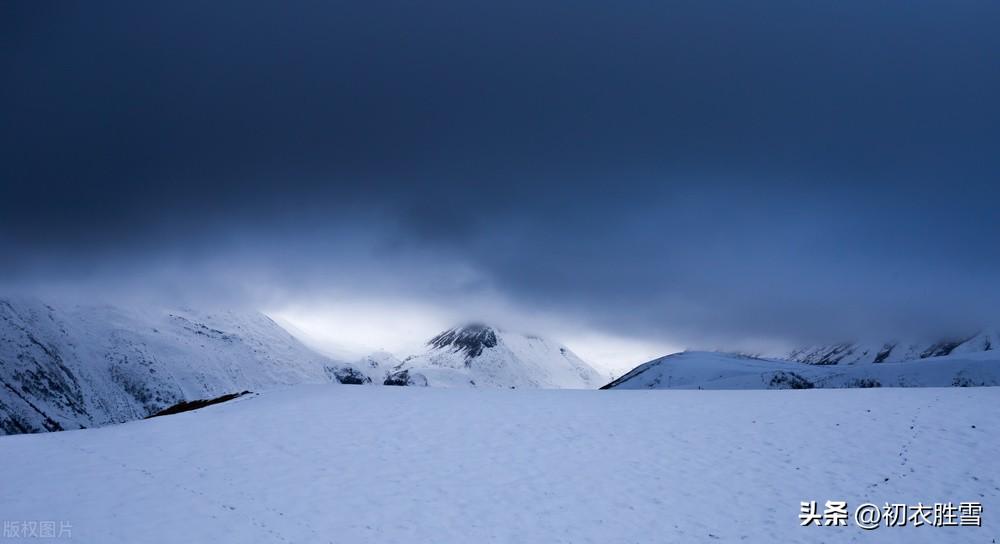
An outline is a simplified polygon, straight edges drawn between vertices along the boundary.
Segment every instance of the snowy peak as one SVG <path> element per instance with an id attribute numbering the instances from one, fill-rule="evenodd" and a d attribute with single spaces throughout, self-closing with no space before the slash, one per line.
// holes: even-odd
<path id="1" fill-rule="evenodd" d="M 464 354 L 467 362 L 481 355 L 485 349 L 494 347 L 498 345 L 497 331 L 491 327 L 481 324 L 470 324 L 465 326 L 450 329 L 439 334 L 429 341 L 428 345 L 437 349 L 449 349 L 454 352 Z"/>
<path id="2" fill-rule="evenodd" d="M 366 372 L 377 374 L 381 373 L 398 365 L 400 361 L 396 356 L 389 352 L 382 350 L 378 350 L 360 359 L 357 364 L 366 370 Z"/>
<path id="3" fill-rule="evenodd" d="M 502 330 L 485 324 L 477 323 L 449 329 L 429 339 L 427 352 L 406 359 L 392 370 L 383 383 L 387 385 L 423 385 L 453 387 L 469 386 L 515 388 L 595 388 L 603 383 L 600 374 L 565 346 L 535 335 L 525 335 Z"/>
<path id="4" fill-rule="evenodd" d="M 353 364 L 342 364 L 331 369 L 333 378 L 343 384 L 383 384 L 388 376 L 401 362 L 394 355 L 384 350 L 380 350 L 363 357 Z"/>

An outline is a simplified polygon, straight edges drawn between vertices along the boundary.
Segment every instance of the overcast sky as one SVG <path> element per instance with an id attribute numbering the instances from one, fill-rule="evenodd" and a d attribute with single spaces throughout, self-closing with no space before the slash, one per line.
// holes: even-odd
<path id="1" fill-rule="evenodd" d="M 285 317 L 330 344 L 399 348 L 444 325 L 474 319 L 555 335 L 599 364 L 625 366 L 672 348 L 773 346 L 852 338 L 954 334 L 999 321 L 1000 279 L 1000 2 L 850 1 L 448 2 L 7 2 L 0 10 L 0 251 L 0 281 L 7 292 L 37 292 L 52 297 L 79 295 L 154 297 L 197 304 L 249 305 Z"/>

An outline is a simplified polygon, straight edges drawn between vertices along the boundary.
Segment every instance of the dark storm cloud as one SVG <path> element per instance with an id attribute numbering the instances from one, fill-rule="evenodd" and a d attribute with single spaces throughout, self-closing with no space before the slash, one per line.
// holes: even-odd
<path id="1" fill-rule="evenodd" d="M 987 2 L 689 2 L 398 2 L 86 4 L 25 2 L 5 6 L 0 29 L 2 195 L 0 199 L 0 242 L 7 261 L 0 276 L 13 285 L 44 278 L 111 277 L 123 270 L 142 277 L 190 268 L 222 284 L 246 277 L 293 294 L 343 280 L 378 291 L 407 285 L 429 297 L 490 289 L 524 307 L 572 315 L 604 328 L 697 342 L 759 337 L 803 339 L 886 331 L 918 334 L 994 322 L 1000 302 L 997 210 L 1000 136 L 1000 5 Z M 372 269 L 396 279 L 379 283 Z M 476 270 L 473 280 L 450 269 Z"/>

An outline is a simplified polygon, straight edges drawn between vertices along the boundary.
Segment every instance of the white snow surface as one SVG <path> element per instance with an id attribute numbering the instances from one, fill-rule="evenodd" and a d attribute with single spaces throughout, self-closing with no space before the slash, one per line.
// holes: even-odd
<path id="1" fill-rule="evenodd" d="M 879 387 L 914 387 L 991 386 L 1000 385 L 1000 352 L 996 351 L 952 353 L 952 355 L 905 361 L 858 365 L 819 365 L 714 352 L 684 352 L 667 356 L 642 364 L 605 387 L 617 389 L 754 389 L 787 388 L 800 377 L 816 388 L 869 387 L 877 383 Z"/>
<path id="2" fill-rule="evenodd" d="M 437 387 L 565 388 L 580 389 L 594 389 L 605 384 L 606 378 L 564 345 L 539 336 L 522 334 L 479 325 L 475 325 L 444 332 L 455 332 L 460 335 L 470 330 L 491 332 L 495 335 L 496 345 L 483 348 L 481 353 L 472 357 L 466 352 L 451 345 L 440 347 L 430 346 L 426 353 L 406 358 L 395 370 L 408 370 L 410 375 L 426 378 L 427 385 Z"/>
<path id="3" fill-rule="evenodd" d="M 0 510 L 5 520 L 53 520 L 70 524 L 74 543 L 270 542 L 349 543 L 636 543 L 989 542 L 1000 533 L 1000 463 L 1000 388 L 849 389 L 793 391 L 596 391 L 453 389 L 303 385 L 256 395 L 191 412 L 96 429 L 0 437 L 0 458 L 9 469 L 0 488 Z M 881 503 L 983 502 L 983 527 L 917 528 L 800 527 L 798 516 L 802 500 Z"/>

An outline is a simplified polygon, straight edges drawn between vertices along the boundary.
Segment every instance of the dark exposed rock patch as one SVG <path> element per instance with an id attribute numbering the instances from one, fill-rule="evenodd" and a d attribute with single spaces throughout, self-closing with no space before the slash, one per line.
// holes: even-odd
<path id="1" fill-rule="evenodd" d="M 920 358 L 936 357 L 941 356 L 946 356 L 950 354 L 959 346 L 971 338 L 965 338 L 965 339 L 946 341 L 936 343 L 920 354 Z"/>
<path id="2" fill-rule="evenodd" d="M 464 352 L 467 361 L 481 355 L 484 349 L 495 347 L 498 342 L 496 333 L 493 328 L 480 324 L 472 324 L 464 327 L 449 329 L 429 340 L 428 345 L 440 349 L 450 349 L 456 352 Z"/>
<path id="3" fill-rule="evenodd" d="M 390 373 L 384 380 L 383 385 L 390 386 L 427 386 L 428 384 L 426 378 L 422 375 L 417 373 L 411 374 L 408 369 Z"/>
<path id="4" fill-rule="evenodd" d="M 326 367 L 326 371 L 330 376 L 341 384 L 355 385 L 372 384 L 371 378 L 355 368 L 349 367 Z"/>
<path id="5" fill-rule="evenodd" d="M 882 350 L 878 353 L 872 363 L 881 363 L 885 361 L 891 354 L 896 345 L 895 343 L 888 343 L 883 346 Z"/>
<path id="6" fill-rule="evenodd" d="M 814 388 L 814 384 L 802 376 L 794 372 L 778 371 L 772 377 L 768 384 L 769 388 L 780 389 L 810 389 Z"/>
<path id="7" fill-rule="evenodd" d="M 184 401 L 157 412 L 146 417 L 145 419 L 181 413 L 198 409 L 208 406 L 229 401 L 251 393 L 250 391 L 241 391 L 243 392 L 229 394 L 210 399 L 202 399 L 190 401 Z"/>
<path id="8" fill-rule="evenodd" d="M 860 378 L 849 381 L 844 387 L 851 388 L 879 388 L 882 386 L 880 380 L 873 378 Z"/>

